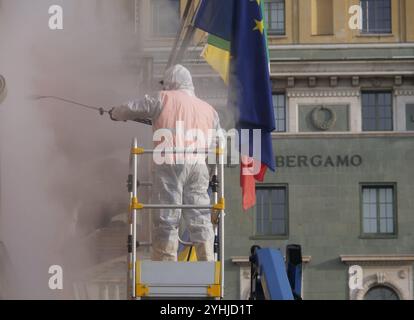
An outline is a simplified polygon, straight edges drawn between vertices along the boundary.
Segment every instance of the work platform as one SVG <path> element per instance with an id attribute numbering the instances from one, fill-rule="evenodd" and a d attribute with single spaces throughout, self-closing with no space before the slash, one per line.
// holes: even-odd
<path id="1" fill-rule="evenodd" d="M 220 277 L 220 262 L 166 262 L 144 261 L 138 261 L 136 272 L 136 298 L 143 298 L 220 298 L 220 290 L 221 286 Z"/>
<path id="2" fill-rule="evenodd" d="M 211 204 L 207 205 L 187 204 L 144 204 L 139 201 L 138 190 L 140 186 L 151 186 L 150 182 L 140 182 L 138 176 L 139 158 L 146 155 L 151 155 L 159 151 L 145 149 L 138 147 L 138 141 L 136 137 L 132 144 L 130 156 L 130 173 L 128 177 L 128 190 L 130 197 L 129 212 L 128 257 L 127 296 L 129 300 L 144 299 L 161 299 L 165 298 L 184 299 L 222 299 L 224 295 L 224 218 L 225 214 L 224 181 L 224 158 L 225 150 L 221 147 L 225 144 L 217 138 L 216 149 L 196 150 L 215 160 L 214 169 L 210 185 L 212 193 L 211 198 Z M 215 261 L 209 262 L 188 261 L 178 262 L 141 260 L 137 259 L 137 214 L 143 214 L 145 209 L 151 215 L 155 210 L 164 209 L 210 209 L 215 234 L 214 251 Z M 162 153 L 184 154 L 189 150 L 177 149 L 162 150 Z M 181 244 L 187 247 L 193 247 L 193 244 L 179 239 Z"/>

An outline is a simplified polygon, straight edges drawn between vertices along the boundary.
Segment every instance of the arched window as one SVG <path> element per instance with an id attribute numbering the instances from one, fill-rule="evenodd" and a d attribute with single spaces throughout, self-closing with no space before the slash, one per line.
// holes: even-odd
<path id="1" fill-rule="evenodd" d="M 386 286 L 375 286 L 368 290 L 364 297 L 364 300 L 400 300 L 399 296 L 398 295 L 393 289 Z"/>

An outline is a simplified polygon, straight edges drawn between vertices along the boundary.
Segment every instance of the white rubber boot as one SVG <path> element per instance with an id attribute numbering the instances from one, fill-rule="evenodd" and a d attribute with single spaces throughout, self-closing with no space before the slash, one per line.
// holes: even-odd
<path id="1" fill-rule="evenodd" d="M 197 260 L 200 261 L 214 261 L 214 245 L 212 241 L 207 241 L 209 242 L 196 243 L 195 245 L 197 256 Z"/>
<path id="2" fill-rule="evenodd" d="M 178 241 L 179 240 L 175 241 L 157 241 L 153 242 L 152 249 L 152 260 L 155 261 L 177 261 Z"/>

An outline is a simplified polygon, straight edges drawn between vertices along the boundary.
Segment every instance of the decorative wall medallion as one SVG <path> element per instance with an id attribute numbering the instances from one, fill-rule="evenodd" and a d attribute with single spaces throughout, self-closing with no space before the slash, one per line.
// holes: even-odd
<path id="1" fill-rule="evenodd" d="M 400 270 L 398 273 L 398 277 L 401 279 L 406 279 L 407 277 L 407 272 L 406 274 L 405 270 Z"/>
<path id="2" fill-rule="evenodd" d="M 377 78 L 373 78 L 372 80 L 371 78 L 371 83 L 373 87 L 378 88 L 382 86 L 382 82 L 381 79 Z"/>
<path id="3" fill-rule="evenodd" d="M 312 123 L 315 127 L 316 128 L 323 131 L 326 131 L 332 128 L 335 124 L 337 120 L 337 117 L 335 112 L 330 108 L 325 107 L 321 106 L 322 107 L 317 107 L 313 109 L 311 115 Z"/>

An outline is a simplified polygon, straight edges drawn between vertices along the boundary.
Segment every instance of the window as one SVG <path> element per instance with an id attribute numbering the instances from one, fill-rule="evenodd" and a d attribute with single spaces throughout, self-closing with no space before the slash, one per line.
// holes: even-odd
<path id="1" fill-rule="evenodd" d="M 377 92 L 362 92 L 362 107 L 363 127 L 363 131 L 393 131 L 393 121 L 392 98 L 392 92 Z"/>
<path id="2" fill-rule="evenodd" d="M 285 0 L 264 0 L 264 17 L 268 32 L 271 35 L 285 35 Z"/>
<path id="3" fill-rule="evenodd" d="M 366 185 L 362 187 L 362 231 L 364 235 L 396 235 L 396 222 L 395 189 L 395 185 L 383 186 Z"/>
<path id="4" fill-rule="evenodd" d="M 373 287 L 368 291 L 364 297 L 364 300 L 400 300 L 398 294 L 392 289 L 386 286 L 383 286 L 379 285 Z"/>
<path id="5" fill-rule="evenodd" d="M 334 15 L 333 6 L 333 0 L 312 0 L 312 35 L 332 35 L 334 32 L 333 13 Z"/>
<path id="6" fill-rule="evenodd" d="M 407 104 L 406 107 L 406 130 L 409 131 L 414 131 L 414 104 Z"/>
<path id="7" fill-rule="evenodd" d="M 287 186 L 281 186 L 277 187 L 257 187 L 256 192 L 257 202 L 255 211 L 256 223 L 256 236 L 287 236 L 288 232 L 288 211 L 287 190 Z"/>
<path id="8" fill-rule="evenodd" d="M 153 36 L 160 37 L 175 37 L 180 26 L 180 0 L 151 0 L 152 8 L 152 15 L 153 19 L 152 30 Z"/>
<path id="9" fill-rule="evenodd" d="M 363 22 L 362 31 L 364 33 L 371 33 L 378 34 L 385 33 L 392 33 L 391 14 L 391 0 L 361 0 L 362 16 L 362 24 Z"/>
<path id="10" fill-rule="evenodd" d="M 274 94 L 273 96 L 273 100 L 274 112 L 275 116 L 276 132 L 285 132 L 286 130 L 286 103 L 285 94 Z"/>

